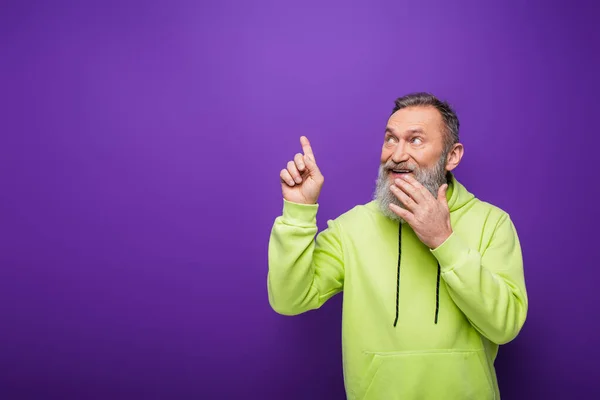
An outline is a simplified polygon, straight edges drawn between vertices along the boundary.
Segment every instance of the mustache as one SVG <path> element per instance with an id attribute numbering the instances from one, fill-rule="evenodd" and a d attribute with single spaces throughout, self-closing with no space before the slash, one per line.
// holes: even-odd
<path id="1" fill-rule="evenodd" d="M 399 169 L 413 171 L 417 169 L 417 165 L 406 162 L 396 163 L 391 161 L 387 161 L 383 166 L 384 169 L 388 170 Z"/>

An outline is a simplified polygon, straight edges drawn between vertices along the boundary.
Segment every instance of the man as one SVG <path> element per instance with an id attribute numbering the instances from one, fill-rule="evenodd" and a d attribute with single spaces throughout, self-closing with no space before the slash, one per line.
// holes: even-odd
<path id="1" fill-rule="evenodd" d="M 479 200 L 457 181 L 452 172 L 460 163 L 464 150 L 458 139 L 459 121 L 452 108 L 432 95 L 417 92 L 398 99 L 386 127 L 374 202 L 356 207 L 328 223 L 328 228 L 317 235 L 316 217 L 319 194 L 324 181 L 307 137 L 300 138 L 304 154 L 297 154 L 280 174 L 284 202 L 283 213 L 274 223 L 269 245 L 268 294 L 272 308 L 283 315 L 294 315 L 317 308 L 338 292 L 344 291 L 342 324 L 343 360 L 345 386 L 348 399 L 500 399 L 494 364 L 499 345 L 514 340 L 524 324 L 528 306 L 520 245 L 514 226 L 507 213 L 492 205 Z"/>

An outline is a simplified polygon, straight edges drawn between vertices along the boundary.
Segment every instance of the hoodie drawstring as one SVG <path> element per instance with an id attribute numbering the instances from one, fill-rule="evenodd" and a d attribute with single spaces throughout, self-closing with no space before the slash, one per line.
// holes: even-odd
<path id="1" fill-rule="evenodd" d="M 398 321 L 399 315 L 399 304 L 400 276 L 401 254 L 401 244 L 402 226 L 402 222 L 399 225 L 398 250 L 397 270 L 396 291 L 396 313 L 394 322 L 392 326 L 396 327 Z M 436 304 L 434 320 L 434 324 L 438 324 L 439 304 L 439 292 L 441 272 L 440 264 L 438 262 L 437 267 L 436 295 L 435 306 Z"/>
<path id="2" fill-rule="evenodd" d="M 439 303 L 439 292 L 440 280 L 441 270 L 440 265 L 438 262 L 437 269 L 437 274 L 436 293 L 436 302 L 435 317 L 434 322 L 436 325 L 438 321 Z"/>
<path id="3" fill-rule="evenodd" d="M 396 313 L 395 320 L 393 326 L 396 327 L 399 315 L 399 291 L 400 275 L 401 253 L 401 241 L 402 227 L 402 223 L 400 223 L 399 226 L 398 249 L 397 271 L 396 292 Z"/>

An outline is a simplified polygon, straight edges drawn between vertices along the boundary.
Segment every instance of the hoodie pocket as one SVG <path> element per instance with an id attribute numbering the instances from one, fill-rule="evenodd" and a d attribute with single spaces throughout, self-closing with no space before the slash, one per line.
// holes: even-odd
<path id="1" fill-rule="evenodd" d="M 438 399 L 483 400 L 494 399 L 495 393 L 488 373 L 483 350 L 438 350 L 422 352 L 365 352 L 372 357 L 372 361 L 365 375 L 358 399 L 365 400 L 384 399 L 388 400 L 399 399 L 415 399 L 434 400 Z"/>

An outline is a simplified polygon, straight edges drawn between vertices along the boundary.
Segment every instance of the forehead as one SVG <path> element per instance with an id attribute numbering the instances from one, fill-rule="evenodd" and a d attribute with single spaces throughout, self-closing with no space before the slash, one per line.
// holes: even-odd
<path id="1" fill-rule="evenodd" d="M 404 108 L 395 112 L 388 120 L 387 126 L 400 133 L 415 128 L 420 128 L 426 132 L 437 132 L 441 133 L 443 129 L 443 122 L 442 117 L 439 111 L 433 107 L 429 106 L 419 106 L 413 107 Z"/>

